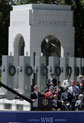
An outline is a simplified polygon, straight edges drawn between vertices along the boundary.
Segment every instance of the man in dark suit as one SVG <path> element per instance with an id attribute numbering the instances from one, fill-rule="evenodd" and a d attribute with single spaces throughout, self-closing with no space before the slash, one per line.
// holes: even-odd
<path id="1" fill-rule="evenodd" d="M 44 97 L 44 95 L 39 92 L 39 88 L 38 85 L 35 85 L 34 88 L 34 92 L 31 93 L 31 99 L 38 99 L 40 97 Z"/>

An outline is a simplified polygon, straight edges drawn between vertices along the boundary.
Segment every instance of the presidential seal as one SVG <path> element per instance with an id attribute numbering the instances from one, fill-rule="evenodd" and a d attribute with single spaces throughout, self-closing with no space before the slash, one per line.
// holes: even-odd
<path id="1" fill-rule="evenodd" d="M 47 99 L 43 99 L 42 102 L 43 105 L 47 106 L 48 104 L 48 100 Z"/>

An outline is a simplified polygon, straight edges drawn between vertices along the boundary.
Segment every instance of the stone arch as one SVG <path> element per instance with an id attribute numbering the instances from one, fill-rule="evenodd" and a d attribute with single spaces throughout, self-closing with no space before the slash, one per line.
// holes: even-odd
<path id="1" fill-rule="evenodd" d="M 56 56 L 60 57 L 61 55 L 61 44 L 59 39 L 52 35 L 47 35 L 49 36 L 46 36 L 43 40 L 41 44 L 41 53 L 45 56 Z"/>
<path id="2" fill-rule="evenodd" d="M 24 55 L 24 51 L 25 43 L 23 36 L 21 34 L 17 34 L 15 38 L 13 46 L 14 46 L 14 57 L 18 57 L 16 59 L 19 64 L 19 56 Z M 18 64 L 17 63 L 17 65 L 18 65 Z"/>
<path id="3" fill-rule="evenodd" d="M 14 49 L 14 64 L 16 68 L 19 66 L 19 56 L 24 56 L 24 54 L 25 42 L 23 36 L 21 34 L 17 34 L 14 40 L 14 45 L 13 43 Z M 15 88 L 18 88 L 19 86 L 19 77 L 18 72 L 15 76 L 14 81 L 15 86 L 14 84 Z"/>

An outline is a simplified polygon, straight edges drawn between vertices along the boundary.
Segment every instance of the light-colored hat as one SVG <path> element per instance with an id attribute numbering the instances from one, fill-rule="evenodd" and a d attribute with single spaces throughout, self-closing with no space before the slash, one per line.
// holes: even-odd
<path id="1" fill-rule="evenodd" d="M 79 78 L 84 77 L 81 75 L 79 75 Z"/>
<path id="2" fill-rule="evenodd" d="M 53 97 L 57 97 L 56 93 Z"/>
<path id="3" fill-rule="evenodd" d="M 83 97 L 83 94 L 80 94 L 78 98 L 81 99 L 83 99 L 84 95 Z"/>

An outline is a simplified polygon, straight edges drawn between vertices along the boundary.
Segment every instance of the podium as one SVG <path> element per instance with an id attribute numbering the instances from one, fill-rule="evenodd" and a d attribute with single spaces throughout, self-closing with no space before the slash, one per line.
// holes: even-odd
<path id="1" fill-rule="evenodd" d="M 33 103 L 32 110 L 34 110 L 39 111 L 37 110 L 42 111 L 50 111 L 52 108 L 52 99 L 48 98 L 41 97 L 41 98 L 36 99 Z"/>

